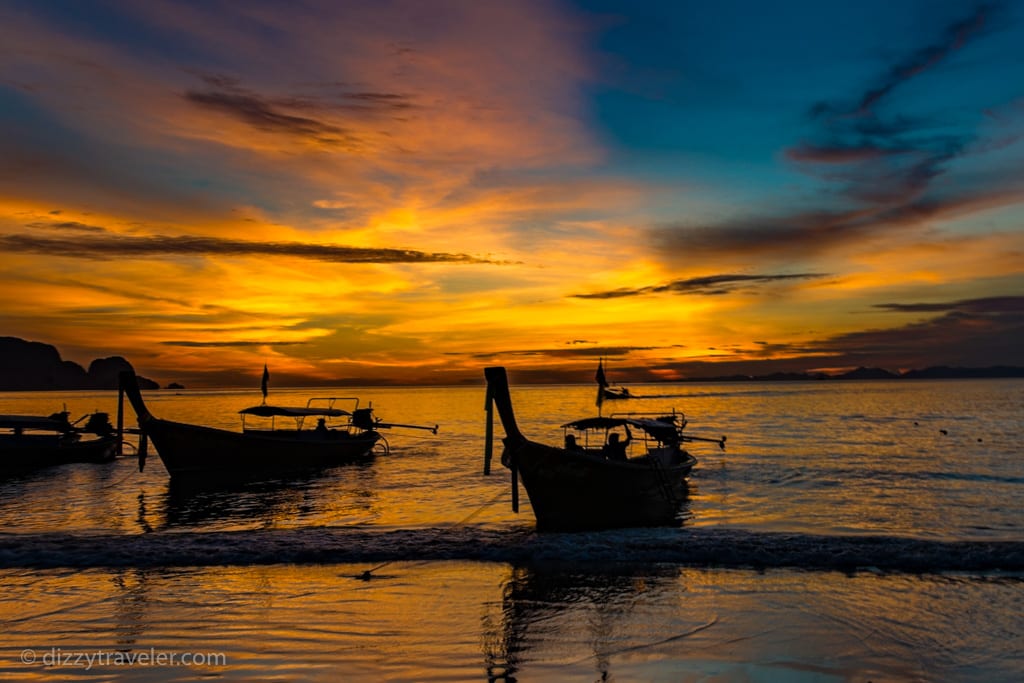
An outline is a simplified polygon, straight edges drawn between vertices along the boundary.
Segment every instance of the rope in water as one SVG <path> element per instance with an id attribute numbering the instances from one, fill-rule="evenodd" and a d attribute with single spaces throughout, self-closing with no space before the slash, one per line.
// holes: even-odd
<path id="1" fill-rule="evenodd" d="M 451 528 L 455 529 L 468 523 L 480 514 L 487 508 L 497 502 L 506 495 L 507 491 L 501 490 L 496 496 L 484 503 L 464 518 L 454 524 Z M 357 579 L 367 581 L 372 578 L 372 573 L 380 569 L 399 561 L 397 560 L 390 560 L 354 576 Z M 412 563 L 412 565 L 428 563 L 427 559 Z"/>

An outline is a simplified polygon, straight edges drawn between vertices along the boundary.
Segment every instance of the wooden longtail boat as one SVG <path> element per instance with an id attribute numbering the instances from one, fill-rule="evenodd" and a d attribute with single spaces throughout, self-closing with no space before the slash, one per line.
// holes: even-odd
<path id="1" fill-rule="evenodd" d="M 603 387 L 598 390 L 601 392 L 601 400 L 621 400 L 634 398 L 627 387 Z"/>
<path id="2" fill-rule="evenodd" d="M 284 408 L 264 405 L 246 409 L 241 413 L 271 417 L 279 416 L 297 418 L 295 428 L 244 429 L 239 432 L 161 419 L 152 415 L 147 408 L 133 372 L 123 372 L 120 384 L 136 415 L 143 439 L 151 440 L 171 478 L 206 477 L 221 479 L 246 479 L 293 474 L 321 469 L 373 457 L 375 447 L 383 438 L 374 427 L 377 423 L 370 417 L 362 428 L 349 421 L 337 428 L 326 427 L 326 418 L 351 415 L 347 412 L 331 407 Z M 314 428 L 303 428 L 303 420 L 308 417 L 325 418 Z M 140 469 L 145 465 L 145 450 L 140 446 Z"/>
<path id="3" fill-rule="evenodd" d="M 0 416 L 0 472 L 16 472 L 69 463 L 99 463 L 113 460 L 116 456 L 118 438 L 105 413 L 93 413 L 83 428 L 69 422 L 67 412 L 60 412 L 47 417 L 38 416 L 6 415 Z"/>
<path id="4" fill-rule="evenodd" d="M 634 398 L 629 389 L 623 386 L 611 386 L 607 381 L 602 358 L 595 375 L 595 380 L 598 385 L 598 390 L 597 405 L 600 406 L 604 400 L 622 400 Z"/>
<path id="5" fill-rule="evenodd" d="M 551 446 L 529 440 L 520 431 L 515 418 L 505 367 L 486 368 L 489 419 L 491 400 L 497 409 L 505 434 L 502 464 L 511 470 L 513 483 L 513 508 L 517 509 L 517 479 L 521 477 L 535 515 L 538 530 L 576 530 L 649 526 L 678 525 L 680 508 L 687 495 L 686 476 L 698 461 L 681 446 L 687 441 L 710 441 L 724 448 L 725 439 L 707 439 L 683 434 L 684 420 L 680 413 L 658 417 L 594 417 L 562 425 L 567 429 L 583 432 L 602 432 L 606 435 L 621 427 L 630 436 L 632 427 L 639 432 L 631 444 L 643 451 L 634 456 L 627 455 L 620 441 L 615 450 L 616 439 L 600 440 L 598 449 L 566 437 L 566 447 Z"/>

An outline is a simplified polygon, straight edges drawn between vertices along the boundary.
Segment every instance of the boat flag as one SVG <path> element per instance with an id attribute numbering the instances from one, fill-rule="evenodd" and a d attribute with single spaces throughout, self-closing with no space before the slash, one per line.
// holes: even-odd
<path id="1" fill-rule="evenodd" d="M 596 401 L 596 404 L 599 410 L 603 403 L 604 397 L 604 389 L 608 386 L 603 367 L 603 358 L 599 360 L 599 366 L 596 373 L 595 378 L 598 384 L 598 389 Z"/>
<path id="2" fill-rule="evenodd" d="M 595 379 L 601 388 L 604 388 L 609 386 L 606 379 L 603 367 L 603 358 L 599 360 L 599 366 L 595 375 Z"/>
<path id="3" fill-rule="evenodd" d="M 261 385 L 261 389 L 263 397 L 263 402 L 265 403 L 268 394 L 269 372 L 266 364 L 265 364 L 263 372 L 262 380 Z"/>

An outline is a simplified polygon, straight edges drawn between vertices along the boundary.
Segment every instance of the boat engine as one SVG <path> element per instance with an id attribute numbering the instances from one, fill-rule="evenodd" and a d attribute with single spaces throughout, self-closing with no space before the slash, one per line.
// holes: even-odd
<path id="1" fill-rule="evenodd" d="M 107 436 L 112 435 L 115 431 L 109 420 L 109 414 L 102 412 L 97 412 L 90 415 L 88 420 L 82 429 L 87 432 L 95 434 L 99 436 Z"/>
<path id="2" fill-rule="evenodd" d="M 351 420 L 353 425 L 361 429 L 368 430 L 373 430 L 376 426 L 376 422 L 373 417 L 372 412 L 373 412 L 372 408 L 361 408 L 353 411 Z"/>

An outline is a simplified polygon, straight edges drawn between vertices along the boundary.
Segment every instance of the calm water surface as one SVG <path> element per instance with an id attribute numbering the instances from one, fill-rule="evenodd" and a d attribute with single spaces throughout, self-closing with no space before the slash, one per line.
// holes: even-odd
<path id="1" fill-rule="evenodd" d="M 960 381 L 654 385 L 633 387 L 642 400 L 604 405 L 607 410 L 686 411 L 693 435 L 728 436 L 728 450 L 698 446 L 682 528 L 537 536 L 525 495 L 519 516 L 509 510 L 509 477 L 499 465 L 482 477 L 483 393 L 481 387 L 340 389 L 315 395 L 362 396 L 387 421 L 442 425 L 439 433 L 387 432 L 393 452 L 369 464 L 335 468 L 318 476 L 234 487 L 172 486 L 153 452 L 141 474 L 131 457 L 106 465 L 70 465 L 0 481 L 0 612 L 7 638 L 0 656 L 0 678 L 65 680 L 71 669 L 41 663 L 44 653 L 94 651 L 220 652 L 228 661 L 212 666 L 95 666 L 71 670 L 77 679 L 192 680 L 214 676 L 234 680 L 382 680 L 877 680 L 1018 680 L 1024 675 L 1021 565 L 1024 551 L 1024 381 Z M 592 386 L 515 387 L 513 396 L 522 429 L 533 439 L 558 443 L 561 423 L 594 413 Z M 258 391 L 147 393 L 150 410 L 159 417 L 238 429 L 238 410 L 259 401 Z M 66 406 L 76 416 L 97 409 L 115 413 L 113 392 L 0 394 L 0 413 L 47 414 Z M 308 391 L 276 390 L 273 402 L 302 404 Z M 966 541 L 972 550 L 966 569 L 958 559 Z M 355 578 L 381 564 L 369 582 Z M 23 650 L 35 652 L 39 662 L 22 661 Z"/>

